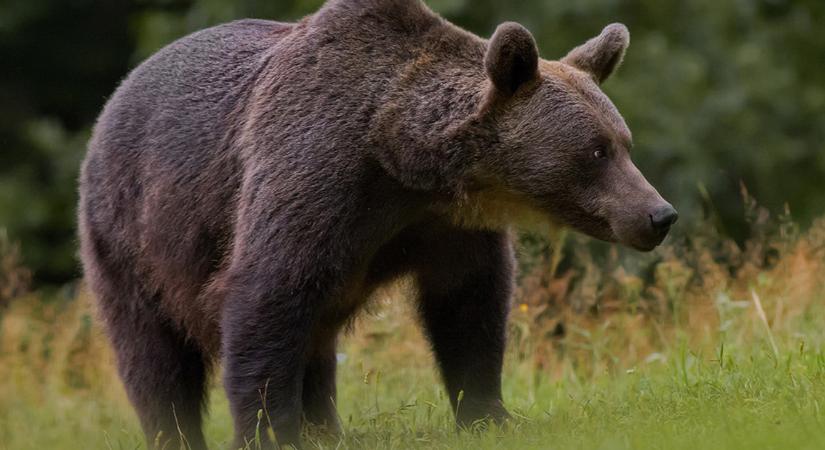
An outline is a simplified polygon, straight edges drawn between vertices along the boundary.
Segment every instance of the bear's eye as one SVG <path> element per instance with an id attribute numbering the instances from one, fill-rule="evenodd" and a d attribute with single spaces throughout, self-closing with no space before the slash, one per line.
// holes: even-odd
<path id="1" fill-rule="evenodd" d="M 593 154 L 593 156 L 597 159 L 601 159 L 605 158 L 607 154 L 605 150 L 606 149 L 600 148 L 596 150 L 595 150 Z"/>

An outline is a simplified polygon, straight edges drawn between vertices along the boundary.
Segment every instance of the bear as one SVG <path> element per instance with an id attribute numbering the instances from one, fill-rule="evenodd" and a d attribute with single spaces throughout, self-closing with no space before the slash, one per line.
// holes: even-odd
<path id="1" fill-rule="evenodd" d="M 313 423 L 333 433 L 341 429 L 336 411 L 336 343 L 339 334 L 376 288 L 404 276 L 414 281 L 416 308 L 460 427 L 478 420 L 507 420 L 501 393 L 501 374 L 515 267 L 513 231 L 519 227 L 569 227 L 599 239 L 649 251 L 662 242 L 678 215 L 630 161 L 631 131 L 600 86 L 620 64 L 630 39 L 625 25 L 613 24 L 557 61 L 541 59 L 533 35 L 519 23 L 503 22 L 487 41 L 446 21 L 419 0 L 329 0 L 315 13 L 295 23 L 243 19 L 197 32 L 166 46 L 133 70 L 106 103 L 95 125 L 81 169 L 78 213 L 80 248 L 84 274 L 115 353 L 119 374 L 149 443 L 184 439 L 191 449 L 206 448 L 200 425 L 209 374 L 220 364 L 234 425 L 236 449 L 255 436 L 260 409 L 275 432 L 276 443 L 262 433 L 265 446 L 299 445 L 302 426 Z"/>

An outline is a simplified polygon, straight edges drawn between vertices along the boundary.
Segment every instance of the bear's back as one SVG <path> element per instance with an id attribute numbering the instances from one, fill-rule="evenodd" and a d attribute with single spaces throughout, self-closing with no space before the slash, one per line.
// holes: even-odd
<path id="1" fill-rule="evenodd" d="M 240 122 L 250 86 L 266 65 L 267 54 L 294 25 L 261 20 L 241 20 L 200 31 L 180 39 L 162 49 L 131 72 L 107 103 L 95 126 L 81 174 L 79 219 L 82 243 L 95 242 L 97 255 L 106 255 L 113 260 L 97 264 L 126 264 L 141 272 L 156 273 L 154 284 L 166 285 L 162 271 L 172 266 L 187 267 L 195 279 L 181 282 L 199 283 L 213 268 L 208 266 L 221 256 L 222 249 L 211 243 L 225 242 L 233 211 L 226 207 L 237 190 L 240 166 L 230 148 Z M 160 254 L 169 256 L 157 265 Z"/>
<path id="2" fill-rule="evenodd" d="M 162 149 L 166 154 L 174 149 L 183 150 L 191 143 L 214 139 L 232 123 L 249 85 L 263 66 L 265 54 L 293 25 L 261 20 L 240 20 L 200 31 L 180 39 L 165 47 L 134 69 L 122 83 L 107 104 L 98 120 L 90 146 L 90 156 L 97 152 Z M 145 140 L 152 140 L 154 145 L 145 145 Z"/>

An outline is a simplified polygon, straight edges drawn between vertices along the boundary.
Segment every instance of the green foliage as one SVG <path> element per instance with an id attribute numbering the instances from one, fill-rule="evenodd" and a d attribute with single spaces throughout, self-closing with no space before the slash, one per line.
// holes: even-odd
<path id="1" fill-rule="evenodd" d="M 765 0 L 618 1 L 614 0 L 553 1 L 431 0 L 429 6 L 463 27 L 486 37 L 503 20 L 519 20 L 535 33 L 544 58 L 556 59 L 612 21 L 627 23 L 633 40 L 623 68 L 604 87 L 622 112 L 635 135 L 634 158 L 643 171 L 680 210 L 683 218 L 700 217 L 701 206 L 713 205 L 726 232 L 740 241 L 747 236 L 739 196 L 739 182 L 744 182 L 756 198 L 773 210 L 780 210 L 787 201 L 795 218 L 805 224 L 824 211 L 825 141 L 825 42 L 821 37 L 821 25 L 825 20 L 825 3 L 818 0 L 781 1 Z M 74 234 L 77 170 L 92 121 L 105 101 L 128 70 L 167 42 L 201 28 L 245 16 L 292 21 L 317 9 L 321 0 L 134 0 L 117 2 L 44 0 L 9 0 L 0 5 L 0 225 L 22 244 L 26 264 L 34 269 L 37 283 L 65 281 L 77 275 Z"/>

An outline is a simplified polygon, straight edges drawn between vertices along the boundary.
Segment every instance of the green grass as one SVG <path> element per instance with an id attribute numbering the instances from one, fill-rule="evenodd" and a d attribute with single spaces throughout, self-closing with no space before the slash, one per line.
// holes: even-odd
<path id="1" fill-rule="evenodd" d="M 385 385 L 359 386 L 354 379 L 344 390 L 341 410 L 355 419 L 348 421 L 348 436 L 342 441 L 348 448 L 404 448 L 417 443 L 428 448 L 537 448 L 586 449 L 693 448 L 699 445 L 703 448 L 825 448 L 825 436 L 819 402 L 825 392 L 825 360 L 822 353 L 803 351 L 775 359 L 769 349 L 761 348 L 742 355 L 725 356 L 723 364 L 715 360 L 717 355 L 696 355 L 686 350 L 673 355 L 673 362 L 597 376 L 589 380 L 569 379 L 555 382 L 518 367 L 508 369 L 505 387 L 505 398 L 518 417 L 510 429 L 488 431 L 477 435 L 455 433 L 439 388 L 432 387 L 433 377 L 410 371 L 393 371 L 384 377 Z M 372 406 L 364 399 L 379 399 Z"/>
<path id="2" fill-rule="evenodd" d="M 404 308 L 390 307 L 385 313 L 360 321 L 357 333 L 344 339 L 340 350 L 346 356 L 339 366 L 339 410 L 345 432 L 339 440 L 310 434 L 305 440 L 307 448 L 352 449 L 372 448 L 517 449 L 825 449 L 822 404 L 825 399 L 825 317 L 817 307 L 798 317 L 789 329 L 796 331 L 775 333 L 779 353 L 775 353 L 765 334 L 723 345 L 724 332 L 694 344 L 685 328 L 658 352 L 620 364 L 588 366 L 567 363 L 559 375 L 538 369 L 533 358 L 523 356 L 514 342 L 507 358 L 504 389 L 505 400 L 515 417 L 509 426 L 457 433 L 445 397 L 423 340 L 410 324 Z M 139 428 L 111 367 L 111 357 L 85 307 L 52 305 L 48 308 L 27 306 L 11 310 L 4 319 L 0 358 L 3 381 L 0 387 L 0 449 L 144 449 Z M 232 432 L 226 401 L 216 380 L 205 430 L 212 449 L 227 448 Z M 591 355 L 610 352 L 608 331 L 604 336 L 591 337 Z M 534 346 L 555 345 L 549 342 L 532 342 Z"/>

